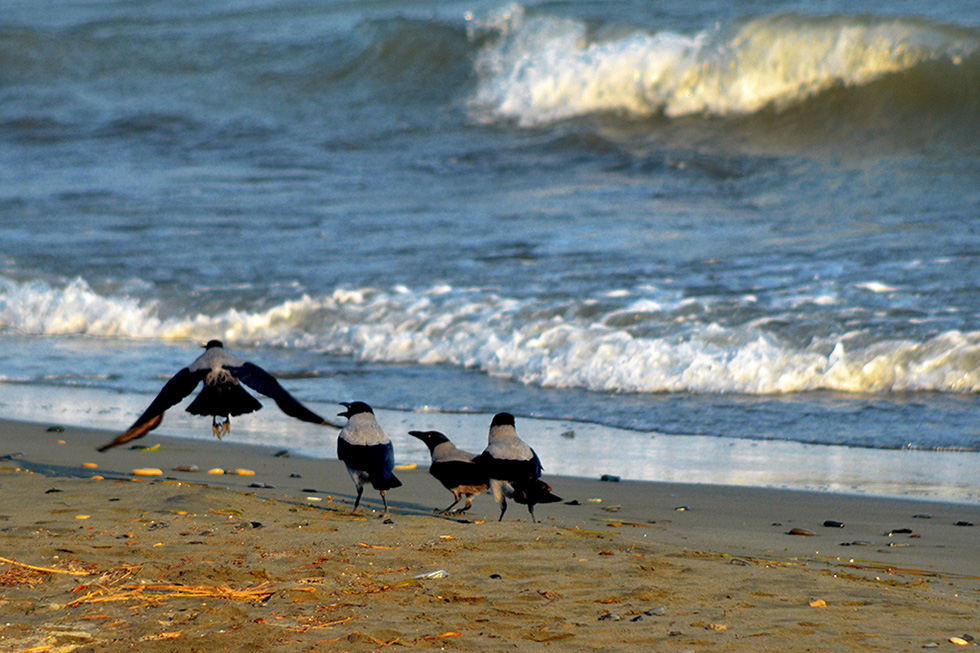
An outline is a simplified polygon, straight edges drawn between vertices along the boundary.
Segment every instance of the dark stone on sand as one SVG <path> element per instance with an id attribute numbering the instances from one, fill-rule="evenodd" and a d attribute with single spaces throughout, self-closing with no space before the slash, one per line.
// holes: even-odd
<path id="1" fill-rule="evenodd" d="M 952 525 L 956 526 L 967 527 L 971 527 L 975 525 L 971 522 L 965 521 L 957 521 Z"/>
<path id="2" fill-rule="evenodd" d="M 282 457 L 289 457 L 289 451 L 287 450 L 279 450 L 273 454 L 273 457 L 281 458 Z"/>
<path id="3" fill-rule="evenodd" d="M 46 432 L 49 432 L 60 433 L 65 431 L 64 427 L 60 426 L 51 426 L 46 429 Z"/>
<path id="4" fill-rule="evenodd" d="M 844 528 L 845 524 L 842 522 L 834 520 L 827 520 L 823 522 L 823 527 L 834 528 Z"/>
<path id="5" fill-rule="evenodd" d="M 800 528 L 793 528 L 785 534 L 788 535 L 801 536 L 814 536 L 814 533 L 804 529 Z"/>
<path id="6" fill-rule="evenodd" d="M 617 476 L 607 474 L 603 474 L 600 478 L 600 481 L 609 482 L 620 482 L 621 478 Z"/>
<path id="7" fill-rule="evenodd" d="M 607 621 L 605 620 L 618 621 L 622 619 L 619 615 L 612 613 L 608 613 L 603 615 L 598 618 L 599 621 Z"/>
<path id="8" fill-rule="evenodd" d="M 489 576 L 490 579 L 497 580 L 501 580 L 502 578 L 503 577 L 499 574 L 495 573 Z"/>
<path id="9" fill-rule="evenodd" d="M 581 503 L 577 500 L 564 501 L 565 505 L 569 505 L 574 506 L 581 505 Z"/>

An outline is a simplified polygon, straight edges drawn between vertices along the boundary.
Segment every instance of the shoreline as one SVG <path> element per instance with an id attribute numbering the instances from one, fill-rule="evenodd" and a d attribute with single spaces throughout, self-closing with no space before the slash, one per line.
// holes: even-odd
<path id="1" fill-rule="evenodd" d="M 589 422 L 518 416 L 518 432 L 535 448 L 545 465 L 545 474 L 596 479 L 606 474 L 632 480 L 808 490 L 867 496 L 932 499 L 980 505 L 980 486 L 976 481 L 976 469 L 980 469 L 980 452 L 866 448 L 776 440 L 756 440 L 697 435 L 672 435 L 619 429 Z M 138 395 L 126 396 L 84 388 L 53 388 L 41 398 L 32 388 L 3 383 L 5 413 L 11 421 L 35 421 L 39 405 L 43 406 L 50 424 L 80 425 L 121 432 L 144 408 L 148 398 Z M 394 410 L 375 407 L 378 419 L 394 442 L 397 463 L 428 464 L 429 455 L 423 444 L 407 434 L 409 430 L 440 430 L 462 448 L 477 452 L 484 448 L 491 415 L 482 413 Z M 226 443 L 277 446 L 282 442 L 298 455 L 322 459 L 335 459 L 335 442 L 333 430 L 297 428 L 295 421 L 270 408 L 235 422 Z M 214 441 L 204 421 L 181 410 L 171 410 L 162 426 L 137 444 L 168 436 L 204 442 Z M 312 409 L 332 420 L 339 407 L 328 401 L 306 401 Z"/>
<path id="2" fill-rule="evenodd" d="M 378 493 L 366 488 L 360 515 L 351 515 L 354 488 L 340 461 L 279 454 L 279 448 L 162 436 L 137 441 L 153 450 L 114 449 L 101 455 L 94 450 L 115 434 L 104 430 L 69 428 L 54 433 L 41 424 L 1 420 L 0 483 L 5 501 L 0 521 L 6 537 L 0 581 L 8 583 L 0 603 L 0 646 L 22 651 L 34 647 L 163 651 L 178 644 L 210 651 L 259 646 L 290 650 L 377 650 L 392 642 L 415 647 L 489 651 L 514 646 L 543 648 L 558 640 L 566 650 L 646 646 L 666 651 L 710 647 L 726 652 L 758 648 L 867 650 L 919 648 L 976 631 L 980 600 L 980 561 L 975 554 L 976 534 L 980 518 L 980 505 L 776 489 L 638 481 L 613 481 L 544 475 L 564 503 L 539 505 L 534 525 L 523 506 L 511 504 L 502 523 L 492 498 L 481 494 L 464 517 L 433 514 L 452 498 L 427 472 L 427 464 L 395 471 L 405 485 L 388 493 L 391 520 L 380 520 Z M 207 474 L 212 467 L 251 470 L 255 475 Z M 133 469 L 160 468 L 159 477 L 134 477 Z M 269 595 L 219 594 L 221 587 Z M 917 617 L 899 624 L 893 618 L 904 611 Z M 186 595 L 207 587 L 207 599 Z M 33 573 L 21 565 L 59 570 Z M 175 471 L 196 464 L 198 472 Z"/>

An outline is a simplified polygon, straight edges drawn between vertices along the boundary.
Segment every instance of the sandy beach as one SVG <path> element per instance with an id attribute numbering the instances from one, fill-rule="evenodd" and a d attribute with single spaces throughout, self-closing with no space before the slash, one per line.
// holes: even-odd
<path id="1" fill-rule="evenodd" d="M 564 503 L 538 506 L 535 525 L 522 506 L 512 505 L 502 523 L 491 496 L 479 496 L 466 516 L 437 516 L 453 498 L 421 466 L 397 471 L 405 486 L 389 492 L 390 520 L 380 519 L 378 494 L 368 489 L 360 514 L 351 514 L 354 487 L 339 462 L 300 457 L 281 450 L 220 442 L 151 435 L 135 444 L 150 448 L 95 452 L 114 432 L 3 421 L 0 471 L 2 546 L 0 550 L 0 649 L 7 651 L 58 651 L 379 650 L 391 647 L 466 650 L 756 650 L 887 651 L 975 646 L 972 635 L 980 636 L 980 505 L 709 485 L 613 481 L 545 476 Z M 160 476 L 134 476 L 136 469 L 160 469 Z M 250 473 L 207 473 L 216 468 Z"/>

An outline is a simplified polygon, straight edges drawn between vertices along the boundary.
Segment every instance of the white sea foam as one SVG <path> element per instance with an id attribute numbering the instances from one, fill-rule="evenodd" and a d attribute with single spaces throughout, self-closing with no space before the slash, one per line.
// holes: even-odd
<path id="1" fill-rule="evenodd" d="M 373 361 L 464 366 L 532 385 L 619 392 L 782 393 L 816 390 L 855 392 L 922 391 L 980 392 L 980 332 L 949 331 L 922 341 L 887 339 L 851 347 L 847 336 L 797 347 L 765 329 L 765 319 L 734 327 L 687 319 L 678 331 L 676 315 L 657 313 L 665 307 L 654 301 L 625 297 L 623 306 L 585 319 L 560 306 L 541 307 L 538 301 L 510 299 L 481 289 L 454 289 L 444 285 L 427 289 L 341 289 L 319 297 L 304 296 L 258 312 L 232 308 L 213 315 L 157 316 L 154 304 L 145 304 L 129 297 L 101 296 L 80 278 L 59 289 L 40 282 L 21 283 L 0 279 L 0 329 L 25 334 L 203 340 L 218 336 L 232 344 L 290 346 Z M 633 321 L 621 319 L 632 311 L 643 328 L 635 332 Z"/>
<path id="2" fill-rule="evenodd" d="M 598 112 L 616 112 L 635 116 L 746 115 L 771 106 L 778 110 L 837 86 L 857 86 L 929 61 L 959 62 L 980 49 L 975 34 L 956 33 L 920 20 L 842 16 L 814 17 L 780 14 L 757 18 L 733 27 L 712 29 L 689 35 L 666 31 L 639 31 L 605 40 L 594 40 L 583 21 L 544 15 L 529 15 L 520 4 L 472 21 L 471 32 L 497 34 L 479 53 L 475 63 L 479 82 L 471 102 L 474 109 L 492 119 L 505 118 L 528 126 Z"/>

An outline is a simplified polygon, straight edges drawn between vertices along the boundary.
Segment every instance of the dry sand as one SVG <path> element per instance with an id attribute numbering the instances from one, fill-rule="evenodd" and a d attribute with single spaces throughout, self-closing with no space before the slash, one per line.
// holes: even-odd
<path id="1" fill-rule="evenodd" d="M 453 649 L 457 650 L 870 651 L 961 649 L 952 639 L 980 633 L 980 506 L 732 487 L 546 478 L 567 503 L 538 506 L 535 525 L 522 505 L 512 505 L 502 524 L 490 496 L 479 496 L 466 517 L 442 517 L 431 511 L 449 505 L 452 496 L 421 468 L 397 471 L 405 486 L 390 492 L 391 520 L 379 519 L 377 494 L 369 489 L 360 515 L 350 514 L 354 487 L 339 462 L 275 455 L 275 450 L 153 435 L 138 442 L 156 449 L 94 452 L 115 434 L 74 428 L 52 433 L 43 425 L 0 421 L 0 493 L 0 651 L 144 651 Z M 255 476 L 206 474 L 213 467 L 254 470 Z M 133 477 L 136 468 L 159 468 L 163 477 Z M 195 464 L 198 472 L 174 471 Z"/>

